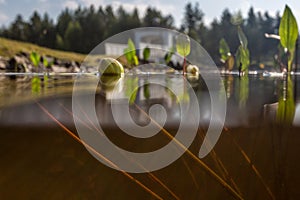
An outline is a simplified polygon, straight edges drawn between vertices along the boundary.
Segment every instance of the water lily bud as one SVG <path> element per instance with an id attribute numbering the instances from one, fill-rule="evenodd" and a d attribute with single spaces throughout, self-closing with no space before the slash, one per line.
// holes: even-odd
<path id="1" fill-rule="evenodd" d="M 124 73 L 124 69 L 121 63 L 116 60 L 117 59 L 109 58 L 102 58 L 99 64 L 98 70 L 102 76 L 103 75 L 118 76 Z"/>
<path id="2" fill-rule="evenodd" d="M 195 65 L 188 65 L 187 68 L 187 73 L 194 76 L 199 76 L 199 68 Z"/>

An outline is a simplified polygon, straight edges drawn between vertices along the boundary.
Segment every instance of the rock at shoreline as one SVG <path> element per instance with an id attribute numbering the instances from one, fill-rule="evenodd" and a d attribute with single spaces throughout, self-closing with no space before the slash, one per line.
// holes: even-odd
<path id="1" fill-rule="evenodd" d="M 14 72 L 18 73 L 23 72 L 44 72 L 65 73 L 71 73 L 80 72 L 80 63 L 73 61 L 65 60 L 61 60 L 57 58 L 49 56 L 41 56 L 40 62 L 38 66 L 34 66 L 30 59 L 30 54 L 29 54 L 25 52 L 21 52 L 10 58 L 6 58 L 0 57 L 0 70 L 2 70 L 8 72 Z M 46 64 L 44 63 L 48 63 L 47 66 L 43 66 Z M 46 61 L 48 62 L 44 62 L 44 59 L 48 60 Z"/>

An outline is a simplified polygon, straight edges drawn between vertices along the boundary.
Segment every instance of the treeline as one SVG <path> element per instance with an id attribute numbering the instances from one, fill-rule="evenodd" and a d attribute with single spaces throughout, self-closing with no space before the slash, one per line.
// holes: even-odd
<path id="1" fill-rule="evenodd" d="M 66 9 L 61 12 L 55 24 L 46 13 L 42 17 L 36 10 L 27 22 L 19 14 L 14 21 L 7 27 L 0 29 L 0 36 L 12 39 L 30 42 L 50 48 L 86 53 L 90 52 L 94 47 L 105 39 L 120 32 L 134 28 L 152 26 L 176 29 L 173 17 L 170 15 L 163 15 L 161 11 L 151 7 L 147 8 L 144 16 L 142 18 L 136 8 L 131 12 L 127 12 L 121 5 L 115 12 L 111 6 L 95 8 L 93 5 L 88 8 L 83 8 L 79 7 L 75 10 Z M 178 29 L 187 33 L 202 44 L 215 61 L 219 61 L 219 41 L 224 37 L 234 54 L 239 43 L 236 26 L 232 22 L 234 18 L 240 18 L 242 27 L 248 39 L 252 62 L 263 62 L 272 60 L 273 55 L 277 52 L 278 41 L 265 38 L 265 33 L 278 33 L 280 18 L 279 13 L 274 18 L 267 13 L 255 12 L 253 8 L 249 9 L 247 18 L 242 20 L 241 13 L 232 13 L 227 9 L 224 10 L 219 20 L 215 19 L 208 27 L 204 23 L 204 14 L 197 3 L 195 4 L 187 3 L 184 9 L 184 18 L 181 25 Z"/>

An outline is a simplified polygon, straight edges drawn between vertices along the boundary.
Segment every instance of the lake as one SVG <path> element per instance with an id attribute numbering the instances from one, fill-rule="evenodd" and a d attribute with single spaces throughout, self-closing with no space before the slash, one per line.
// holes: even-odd
<path id="1" fill-rule="evenodd" d="M 106 78 L 91 74 L 87 75 L 66 74 L 49 76 L 19 75 L 15 77 L 0 74 L 0 128 L 1 132 L 0 149 L 1 158 L 0 199 L 33 199 L 41 197 L 52 199 L 239 199 L 295 199 L 299 196 L 300 166 L 298 155 L 300 148 L 300 131 L 299 77 L 273 76 L 259 74 L 242 77 L 235 75 L 223 75 L 220 83 L 213 77 L 188 77 L 188 81 L 179 74 L 133 74 L 122 77 Z M 198 124 L 195 136 L 181 157 L 170 164 L 151 172 L 131 173 L 114 169 L 101 162 L 110 162 L 102 157 L 102 152 L 94 152 L 93 156 L 99 156 L 101 163 L 88 152 L 95 150 L 97 145 L 84 140 L 78 130 L 99 134 L 103 131 L 105 135 L 113 144 L 127 151 L 141 153 L 159 150 L 168 144 L 175 138 L 183 120 L 183 130 L 192 131 L 195 118 Z M 201 160 L 198 155 L 210 123 L 219 123 L 220 119 L 212 113 L 215 101 L 225 102 L 224 125 L 214 148 Z M 156 135 L 144 131 L 137 131 L 129 135 L 133 122 L 142 130 L 153 121 L 158 127 Z M 92 107 L 98 120 L 96 124 L 90 115 Z M 182 107 L 188 111 L 182 119 Z M 199 110 L 199 116 L 193 114 Z M 147 170 L 142 165 L 141 170 Z M 211 96 L 218 99 L 212 100 Z"/>

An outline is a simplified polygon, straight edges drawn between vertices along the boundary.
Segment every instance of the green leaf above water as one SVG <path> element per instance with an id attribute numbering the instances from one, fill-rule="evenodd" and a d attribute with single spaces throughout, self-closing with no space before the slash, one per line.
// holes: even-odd
<path id="1" fill-rule="evenodd" d="M 280 42 L 283 47 L 288 50 L 288 72 L 290 72 L 292 68 L 292 65 L 294 57 L 295 48 L 298 36 L 298 26 L 295 18 L 290 8 L 286 5 L 283 16 L 280 23 L 279 32 L 280 38 Z"/>
<path id="2" fill-rule="evenodd" d="M 249 50 L 242 47 L 244 46 L 240 45 L 236 53 L 236 61 L 237 65 L 240 65 L 241 63 L 241 70 L 243 71 L 247 71 L 250 64 L 250 57 Z"/>
<path id="3" fill-rule="evenodd" d="M 139 63 L 138 57 L 135 55 L 134 54 L 132 64 L 136 65 L 136 67 Z"/>
<path id="4" fill-rule="evenodd" d="M 128 47 L 124 49 L 124 54 L 129 65 L 137 65 L 139 64 L 138 59 L 138 57 L 136 55 L 136 49 L 134 44 L 132 40 L 129 37 L 128 42 Z"/>
<path id="5" fill-rule="evenodd" d="M 172 57 L 173 56 L 175 52 L 175 48 L 173 47 L 171 48 L 170 49 L 165 55 L 164 58 L 166 64 L 167 64 L 171 61 Z"/>
<path id="6" fill-rule="evenodd" d="M 179 55 L 182 55 L 180 56 L 185 57 L 189 55 L 190 51 L 190 41 L 189 36 L 188 36 L 184 34 L 179 34 L 176 38 L 176 49 Z"/>
<path id="7" fill-rule="evenodd" d="M 148 83 L 146 83 L 143 87 L 144 96 L 147 100 L 150 99 L 150 95 L 151 97 L 150 92 L 150 84 Z"/>
<path id="8" fill-rule="evenodd" d="M 145 49 L 144 47 L 143 54 L 143 59 L 146 61 L 148 61 L 150 57 L 150 49 L 151 48 L 147 47 Z"/>
<path id="9" fill-rule="evenodd" d="M 40 62 L 40 55 L 35 52 L 32 52 L 30 55 L 30 59 L 32 63 L 35 67 L 39 67 L 38 66 Z"/>
<path id="10" fill-rule="evenodd" d="M 286 48 L 290 51 L 292 51 L 295 47 L 296 41 L 298 37 L 298 26 L 295 18 L 290 8 L 286 5 L 284 12 L 284 13 L 281 20 L 279 29 L 280 41 L 283 47 Z"/>
<path id="11" fill-rule="evenodd" d="M 125 80 L 125 96 L 129 99 L 129 103 L 131 106 L 134 102 L 136 98 L 138 90 L 138 78 L 136 77 L 127 77 Z"/>
<path id="12" fill-rule="evenodd" d="M 230 49 L 225 39 L 223 38 L 222 38 L 219 43 L 219 52 L 221 56 L 222 61 L 225 62 L 226 62 L 226 61 L 230 55 Z"/>
<path id="13" fill-rule="evenodd" d="M 247 48 L 248 42 L 248 41 L 245 35 L 240 26 L 238 26 L 238 37 L 240 42 L 243 47 L 243 48 Z"/>
<path id="14" fill-rule="evenodd" d="M 47 59 L 44 57 L 43 62 L 43 64 L 45 68 L 49 67 L 49 63 Z"/>

